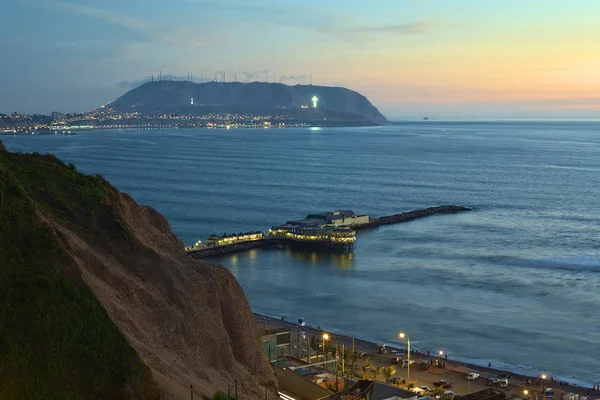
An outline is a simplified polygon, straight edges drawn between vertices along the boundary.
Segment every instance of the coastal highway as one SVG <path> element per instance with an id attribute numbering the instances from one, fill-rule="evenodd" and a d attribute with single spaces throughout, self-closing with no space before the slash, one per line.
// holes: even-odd
<path id="1" fill-rule="evenodd" d="M 496 369 L 466 364 L 450 359 L 439 359 L 445 363 L 445 368 L 431 367 L 427 370 L 420 370 L 418 361 L 411 365 L 410 371 L 411 381 L 415 381 L 417 386 L 426 386 L 433 388 L 433 382 L 440 380 L 445 380 L 453 384 L 453 388 L 449 389 L 458 395 L 464 395 L 480 391 L 491 387 L 506 393 L 508 398 L 523 398 L 525 388 L 529 393 L 529 398 L 533 400 L 544 400 L 543 385 L 528 385 L 526 381 L 527 377 Z M 407 369 L 391 362 L 392 358 L 398 356 L 404 359 L 403 349 L 399 348 L 386 346 L 389 351 L 385 354 L 378 354 L 379 344 L 308 326 L 301 327 L 295 323 L 254 313 L 260 330 L 279 328 L 291 329 L 292 335 L 292 344 L 295 352 L 299 332 L 303 332 L 307 335 L 314 336 L 321 338 L 323 333 L 328 333 L 330 337 L 329 342 L 340 345 L 344 344 L 346 350 L 352 349 L 353 343 L 355 351 L 367 353 L 362 360 L 369 358 L 374 366 L 384 366 L 395 365 L 397 371 L 394 377 L 407 378 Z M 555 384 L 545 386 L 554 388 L 554 399 L 562 399 L 563 395 L 570 392 L 585 395 L 590 394 L 590 389 L 571 385 L 563 386 Z M 487 385 L 487 378 L 505 374 L 512 375 L 507 388 Z M 411 360 L 428 360 L 439 358 L 423 354 L 411 354 Z M 471 372 L 476 372 L 480 374 L 479 378 L 472 382 L 467 380 L 467 375 Z M 361 366 L 363 361 L 361 360 L 355 370 L 355 375 L 362 376 Z M 596 391 L 589 399 L 600 399 L 600 392 Z M 347 366 L 346 372 L 350 371 Z M 382 375 L 379 379 L 383 380 Z"/>

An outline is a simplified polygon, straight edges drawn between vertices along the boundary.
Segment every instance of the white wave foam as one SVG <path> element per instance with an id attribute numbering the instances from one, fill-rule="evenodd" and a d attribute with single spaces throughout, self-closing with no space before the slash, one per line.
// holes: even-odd
<path id="1" fill-rule="evenodd" d="M 451 357 L 455 360 L 466 363 L 477 365 L 483 367 L 487 367 L 490 361 L 492 365 L 492 368 L 517 374 L 533 377 L 539 377 L 543 373 L 556 378 L 558 381 L 562 381 L 578 385 L 576 386 L 591 388 L 593 384 L 590 382 L 570 377 L 566 377 L 553 374 L 552 371 L 540 371 L 531 366 L 521 365 L 514 365 L 496 360 L 489 360 L 475 359 L 464 357 Z"/>

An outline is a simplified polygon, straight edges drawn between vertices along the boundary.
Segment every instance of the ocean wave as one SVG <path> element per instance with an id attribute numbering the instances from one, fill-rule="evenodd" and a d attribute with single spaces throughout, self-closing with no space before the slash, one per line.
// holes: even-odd
<path id="1" fill-rule="evenodd" d="M 533 377 L 539 377 L 543 373 L 556 378 L 559 381 L 563 381 L 583 387 L 590 387 L 594 384 L 589 381 L 579 379 L 572 377 L 558 376 L 549 371 L 541 371 L 532 366 L 526 365 L 516 365 L 504 362 L 500 360 L 488 360 L 466 357 L 456 356 L 451 359 L 466 363 L 483 367 L 487 367 L 489 362 L 494 369 L 510 372 L 521 375 Z"/>
<path id="2" fill-rule="evenodd" d="M 572 256 L 558 257 L 544 259 L 532 260 L 523 260 L 523 264 L 529 266 L 546 268 L 573 271 L 579 271 L 600 272 L 600 255 L 576 255 Z"/>

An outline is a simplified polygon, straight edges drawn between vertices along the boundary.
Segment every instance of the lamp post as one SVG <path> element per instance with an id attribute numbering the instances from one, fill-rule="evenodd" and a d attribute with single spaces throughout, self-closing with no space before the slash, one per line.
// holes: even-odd
<path id="1" fill-rule="evenodd" d="M 407 358 L 408 362 L 407 367 L 407 379 L 409 385 L 410 383 L 410 356 L 411 352 L 410 347 L 410 340 L 408 335 L 403 332 L 402 331 L 399 335 L 400 338 L 402 339 L 406 338 L 407 342 Z"/>
<path id="2" fill-rule="evenodd" d="M 325 332 L 322 336 L 322 348 L 325 361 L 327 361 L 326 359 L 325 342 L 325 341 L 329 339 L 329 335 L 326 333 Z M 326 368 L 326 365 L 325 366 Z"/>
<path id="3" fill-rule="evenodd" d="M 547 378 L 546 374 L 542 374 L 541 376 L 542 382 L 542 389 L 545 386 L 546 382 L 545 382 Z"/>

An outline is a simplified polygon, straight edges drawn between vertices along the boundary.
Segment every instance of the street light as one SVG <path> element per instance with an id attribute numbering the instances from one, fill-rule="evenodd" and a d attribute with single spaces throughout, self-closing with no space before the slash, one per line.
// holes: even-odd
<path id="1" fill-rule="evenodd" d="M 407 380 L 410 385 L 410 353 L 411 355 L 410 346 L 410 340 L 408 335 L 403 332 L 402 331 L 399 335 L 400 338 L 402 339 L 406 338 L 407 342 L 407 351 L 408 349 L 407 356 L 408 361 L 407 368 Z"/>
<path id="2" fill-rule="evenodd" d="M 439 352 L 439 356 L 441 357 L 445 354 L 444 353 L 441 349 Z"/>
<path id="3" fill-rule="evenodd" d="M 546 383 L 547 376 L 546 374 L 542 374 L 541 376 L 542 382 L 542 387 L 544 387 Z"/>
<path id="4" fill-rule="evenodd" d="M 326 361 L 325 343 L 325 341 L 329 339 L 329 335 L 326 333 L 325 332 L 322 336 L 322 348 L 325 360 Z"/>

